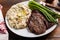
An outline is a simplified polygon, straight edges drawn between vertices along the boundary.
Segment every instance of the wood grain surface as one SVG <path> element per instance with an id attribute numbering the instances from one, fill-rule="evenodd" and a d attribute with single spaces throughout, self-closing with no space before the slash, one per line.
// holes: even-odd
<path id="1" fill-rule="evenodd" d="M 3 9 L 2 12 L 3 12 L 3 15 L 5 17 L 6 13 L 12 5 L 13 5 L 20 2 L 19 2 L 26 1 L 26 0 L 0 0 L 0 3 L 3 6 Z M 59 23 L 54 31 L 44 37 L 47 40 L 60 40 L 60 18 L 59 18 L 59 22 L 58 23 Z M 9 30 L 9 33 L 10 34 L 9 37 L 13 37 L 14 39 L 10 38 L 10 40 L 17 40 L 18 38 L 21 38 L 19 40 L 23 39 L 21 37 L 18 36 L 19 37 L 15 36 L 15 34 L 14 33 L 12 34 L 12 32 L 8 29 Z M 43 39 L 43 37 L 41 37 L 42 38 L 41 40 Z M 14 36 L 16 37 L 14 38 Z M 28 40 L 28 39 L 25 39 Z M 15 39 L 15 38 L 17 38 Z M 39 39 L 40 40 L 40 39 Z"/>

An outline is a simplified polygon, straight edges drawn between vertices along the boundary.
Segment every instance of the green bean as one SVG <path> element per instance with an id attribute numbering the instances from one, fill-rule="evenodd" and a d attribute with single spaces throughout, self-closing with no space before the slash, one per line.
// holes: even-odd
<path id="1" fill-rule="evenodd" d="M 55 18 L 59 18 L 60 16 L 60 15 L 56 13 L 48 8 L 34 1 L 31 1 L 28 3 L 33 4 L 42 8 L 45 10 Z"/>
<path id="2" fill-rule="evenodd" d="M 56 23 L 58 22 L 46 11 L 40 7 L 33 4 L 29 4 L 29 6 L 32 10 L 35 9 L 39 10 L 40 11 L 44 14 L 48 21 Z M 32 9 L 32 7 L 33 7 L 33 8 Z"/>

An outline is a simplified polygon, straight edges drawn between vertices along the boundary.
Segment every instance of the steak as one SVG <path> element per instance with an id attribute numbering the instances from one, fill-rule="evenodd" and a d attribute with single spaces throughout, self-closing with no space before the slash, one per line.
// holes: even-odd
<path id="1" fill-rule="evenodd" d="M 43 33 L 54 24 L 52 23 L 51 25 L 51 22 L 49 23 L 41 12 L 36 11 L 38 10 L 33 10 L 31 15 L 27 23 L 29 30 L 33 33 L 38 34 L 42 34 Z M 49 25 L 50 25 L 50 26 L 49 27 Z"/>
<path id="2" fill-rule="evenodd" d="M 39 17 L 41 16 L 39 12 L 37 11 L 32 11 L 32 14 L 30 18 L 29 17 L 29 22 L 27 23 L 28 25 L 28 27 L 32 33 L 39 34 L 41 34 L 45 32 L 46 31 L 46 27 L 42 19 L 44 17 Z"/>

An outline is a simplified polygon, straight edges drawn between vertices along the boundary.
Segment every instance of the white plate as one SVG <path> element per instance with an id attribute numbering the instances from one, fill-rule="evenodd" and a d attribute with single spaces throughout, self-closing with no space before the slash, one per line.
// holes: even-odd
<path id="1" fill-rule="evenodd" d="M 16 29 L 10 27 L 8 21 L 7 22 L 7 17 L 5 17 L 5 20 L 8 28 L 14 33 L 20 36 L 27 37 L 32 37 L 30 38 L 35 37 L 40 37 L 46 35 L 51 32 L 56 28 L 57 24 L 56 24 L 47 30 L 46 31 L 45 33 L 38 35 L 36 35 L 30 32 L 28 32 L 27 28 L 23 29 L 16 30 Z M 20 3 L 24 3 L 27 4 L 29 2 L 27 1 L 23 2 Z"/>

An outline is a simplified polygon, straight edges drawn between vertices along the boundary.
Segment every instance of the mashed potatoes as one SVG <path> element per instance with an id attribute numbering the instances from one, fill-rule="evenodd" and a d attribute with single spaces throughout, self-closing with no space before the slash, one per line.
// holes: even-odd
<path id="1" fill-rule="evenodd" d="M 10 27 L 14 28 L 19 29 L 25 28 L 27 26 L 26 21 L 27 23 L 29 16 L 30 18 L 31 12 L 31 11 L 28 6 L 24 4 L 19 3 L 15 5 L 14 5 L 8 10 L 7 15 L 7 19 L 10 26 Z"/>

